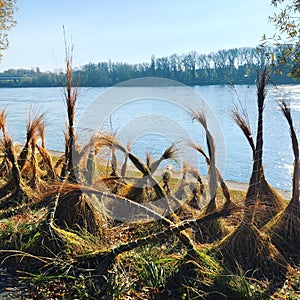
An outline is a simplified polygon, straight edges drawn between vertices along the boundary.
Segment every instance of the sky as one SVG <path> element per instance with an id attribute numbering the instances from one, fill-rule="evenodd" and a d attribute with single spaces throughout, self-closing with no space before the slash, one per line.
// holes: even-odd
<path id="1" fill-rule="evenodd" d="M 140 0 L 28 0 L 17 0 L 18 11 L 15 16 L 17 24 L 9 33 L 10 48 L 3 52 L 3 57 L 0 63 L 0 71 L 12 68 L 22 68 L 29 69 L 38 67 L 43 71 L 51 71 L 64 68 L 64 45 L 63 26 L 65 27 L 66 35 L 69 44 L 74 43 L 74 66 L 78 67 L 91 62 L 97 63 L 107 61 L 134 63 L 149 62 L 152 55 L 156 57 L 168 56 L 175 53 L 182 54 L 194 50 L 202 54 L 238 47 L 254 47 L 258 45 L 263 34 L 272 35 L 274 28 L 267 18 L 274 14 L 274 9 L 270 4 L 272 0 Z"/>

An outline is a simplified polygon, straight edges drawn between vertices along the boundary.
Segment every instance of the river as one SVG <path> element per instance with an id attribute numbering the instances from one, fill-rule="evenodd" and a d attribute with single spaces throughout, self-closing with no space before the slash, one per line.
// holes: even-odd
<path id="1" fill-rule="evenodd" d="M 115 88 L 119 97 L 124 96 L 121 101 L 114 101 L 111 88 L 80 88 L 76 108 L 76 125 L 79 129 L 79 137 L 86 136 L 84 127 L 91 119 L 101 121 L 104 128 L 116 133 L 117 137 L 125 144 L 129 138 L 132 144 L 132 151 L 145 160 L 145 153 L 150 152 L 153 157 L 159 156 L 169 144 L 175 143 L 180 150 L 179 154 L 181 162 L 187 160 L 198 166 L 202 174 L 206 172 L 205 163 L 199 156 L 186 150 L 187 141 L 191 140 L 200 144 L 205 147 L 205 135 L 202 129 L 192 121 L 188 111 L 190 107 L 197 109 L 192 103 L 192 99 L 199 99 L 199 109 L 208 111 L 208 122 L 210 129 L 216 138 L 217 164 L 226 179 L 241 182 L 248 182 L 251 173 L 252 157 L 250 148 L 240 129 L 236 126 L 231 117 L 231 110 L 234 105 L 242 106 L 247 110 L 250 123 L 255 135 L 257 110 L 256 105 L 256 86 L 237 85 L 234 90 L 230 85 L 213 85 L 189 87 L 179 94 L 175 87 L 157 87 L 153 96 L 149 91 L 138 93 L 136 87 L 127 94 L 128 88 L 122 87 Z M 7 123 L 8 131 L 16 143 L 24 143 L 26 135 L 26 124 L 30 111 L 37 113 L 45 112 L 46 133 L 46 144 L 49 149 L 60 151 L 64 151 L 64 134 L 66 123 L 66 107 L 61 88 L 1 88 L 0 93 L 0 109 L 6 108 L 7 114 Z M 288 126 L 278 106 L 278 100 L 283 99 L 290 101 L 296 129 L 300 132 L 300 85 L 270 87 L 268 89 L 264 113 L 264 150 L 263 159 L 266 177 L 270 184 L 278 188 L 290 190 L 291 186 L 293 156 Z M 178 93 L 180 100 L 175 100 Z"/>

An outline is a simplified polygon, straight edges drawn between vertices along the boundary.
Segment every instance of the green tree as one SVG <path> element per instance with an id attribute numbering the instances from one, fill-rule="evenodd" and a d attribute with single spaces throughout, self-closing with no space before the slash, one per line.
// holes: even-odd
<path id="1" fill-rule="evenodd" d="M 274 23 L 275 31 L 273 37 L 266 37 L 264 34 L 262 45 L 263 48 L 267 45 L 272 44 L 276 46 L 276 50 L 268 55 L 272 55 L 272 59 L 278 63 L 280 68 L 280 73 L 285 68 L 287 68 L 291 75 L 295 78 L 300 78 L 300 6 L 300 0 L 271 0 L 271 5 L 278 11 L 268 18 Z"/>
<path id="2" fill-rule="evenodd" d="M 16 22 L 14 19 L 14 14 L 16 10 L 16 0 L 0 0 L 0 61 L 1 63 L 2 56 L 2 52 L 7 48 L 9 44 L 8 39 L 8 31 L 14 26 Z"/>

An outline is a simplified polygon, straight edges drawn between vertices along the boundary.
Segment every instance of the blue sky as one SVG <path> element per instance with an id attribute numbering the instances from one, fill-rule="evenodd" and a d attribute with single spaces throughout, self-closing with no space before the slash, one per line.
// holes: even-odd
<path id="1" fill-rule="evenodd" d="M 68 40 L 72 40 L 74 44 L 74 65 L 78 66 L 91 62 L 97 62 L 110 60 L 133 63 L 144 62 L 149 62 L 152 54 L 158 57 L 167 56 L 175 53 L 180 54 L 195 50 L 200 53 L 204 53 L 237 47 L 254 47 L 258 45 L 263 34 L 272 35 L 274 30 L 273 25 L 269 23 L 268 16 L 273 15 L 273 8 L 270 4 L 271 0 L 187 0 L 183 1 L 171 0 L 110 0 L 43 0 L 17 0 L 18 11 L 16 15 L 17 25 L 9 34 L 10 46 L 3 54 L 3 58 L 0 64 L 0 71 L 12 68 L 25 68 L 40 67 L 42 71 L 58 69 L 64 67 L 64 53 L 63 26 L 65 26 Z"/>

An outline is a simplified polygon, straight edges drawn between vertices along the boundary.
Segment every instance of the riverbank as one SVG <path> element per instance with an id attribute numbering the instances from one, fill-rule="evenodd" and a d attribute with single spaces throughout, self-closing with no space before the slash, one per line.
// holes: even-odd
<path id="1" fill-rule="evenodd" d="M 239 191 L 246 192 L 248 188 L 248 183 L 235 181 L 231 180 L 225 180 L 226 183 L 229 189 L 235 191 Z M 285 190 L 273 187 L 276 192 L 285 200 L 289 201 L 291 199 L 292 193 L 290 190 Z M 50 153 L 52 157 L 60 157 L 64 154 L 63 153 L 58 151 L 50 150 L 49 153 Z M 181 178 L 182 174 L 174 172 L 173 175 L 175 177 L 179 180 Z M 203 175 L 203 179 L 204 183 L 207 183 L 208 177 Z M 158 173 L 160 177 L 161 177 L 164 170 L 158 170 L 157 174 Z M 133 167 L 127 166 L 132 170 L 130 171 L 135 171 L 136 169 L 132 166 Z"/>
<path id="2" fill-rule="evenodd" d="M 248 184 L 246 183 L 237 182 L 229 180 L 226 181 L 226 182 L 230 190 L 235 190 L 242 191 L 246 192 L 248 188 Z M 277 189 L 279 188 L 274 188 L 279 195 L 285 200 L 290 200 L 292 195 L 292 192 L 287 190 Z"/>
<path id="3" fill-rule="evenodd" d="M 191 289 L 205 288 L 208 294 L 214 291 L 222 292 L 224 287 L 221 283 L 224 278 L 222 265 L 215 261 L 213 256 L 209 257 L 207 253 L 207 247 L 213 247 L 196 235 L 198 231 L 196 227 L 189 231 L 190 237 L 195 239 L 198 245 L 193 260 L 193 265 L 200 266 L 194 274 L 196 284 L 186 285 L 185 276 L 187 262 L 182 258 L 186 248 L 171 234 L 166 236 L 160 242 L 150 239 L 146 245 L 140 245 L 138 249 L 129 248 L 122 253 L 118 253 L 118 259 L 110 261 L 110 269 L 101 271 L 105 280 L 100 280 L 98 271 L 92 275 L 85 273 L 87 267 L 92 270 L 90 263 L 92 253 L 104 253 L 108 259 L 112 249 L 127 244 L 131 247 L 133 240 L 145 241 L 144 237 L 152 235 L 162 230 L 161 224 L 157 222 L 144 224 L 138 222 L 126 223 L 113 223 L 107 218 L 94 219 L 92 212 L 97 213 L 89 199 L 84 199 L 85 206 L 81 206 L 82 202 L 75 202 L 79 197 L 70 190 L 66 199 L 63 195 L 59 201 L 67 206 L 56 208 L 57 223 L 62 227 L 49 227 L 49 234 L 45 221 L 45 207 L 26 205 L 8 213 L 3 211 L 1 234 L 3 247 L 2 251 L 3 257 L 0 267 L 0 300 L 35 299 L 91 299 L 90 295 L 97 293 L 99 299 L 111 299 L 116 298 L 125 299 L 171 299 L 170 294 L 175 300 L 183 288 Z M 18 268 L 23 269 L 22 264 L 27 259 L 16 260 L 20 265 L 14 265 L 12 260 L 5 258 L 5 248 L 9 254 L 12 248 L 23 256 L 25 252 L 30 253 L 29 259 L 33 259 L 32 265 L 36 257 L 37 250 L 47 264 L 35 275 L 34 271 L 25 269 L 29 273 L 16 271 Z M 69 230 L 60 220 L 68 216 L 70 212 L 76 212 L 73 207 L 79 208 L 83 207 L 85 211 L 79 211 L 78 216 L 85 216 L 84 222 L 94 220 L 100 229 L 94 232 L 90 226 L 90 232 L 73 229 Z M 263 288 L 267 283 L 252 278 L 242 277 L 238 274 L 230 273 L 228 277 L 232 278 L 234 287 L 239 285 L 241 279 L 249 287 L 254 287 L 256 293 L 262 294 L 260 284 Z M 248 184 L 232 181 L 227 181 L 228 187 L 232 190 L 232 201 L 242 201 Z M 240 221 L 240 216 L 233 213 L 230 217 L 219 220 L 223 227 L 222 235 L 232 231 Z M 187 222 L 195 216 L 191 209 L 184 211 L 184 207 L 177 215 Z M 131 166 L 128 171 L 128 175 L 137 178 L 141 178 L 141 173 Z M 182 172 L 174 172 L 172 177 L 176 186 L 180 183 Z M 51 266 L 52 252 L 56 250 L 60 261 Z M 241 288 L 238 292 L 226 290 L 228 296 L 238 293 L 239 298 L 243 297 L 245 291 Z M 215 284 L 211 283 L 206 287 L 202 276 L 208 276 L 214 279 Z M 57 160 L 64 153 L 50 150 L 53 160 Z M 105 265 L 104 261 L 101 256 L 96 258 L 96 266 Z M 295 280 L 294 273 L 283 280 L 292 284 Z M 270 299 L 282 299 L 281 295 L 286 292 L 284 283 L 282 290 L 277 292 L 279 296 Z M 107 172 L 105 162 L 99 161 L 101 171 Z M 49 257 L 39 252 L 42 248 L 47 250 L 51 249 Z M 181 289 L 173 285 L 174 278 L 178 278 Z M 195 178 L 188 174 L 186 182 L 195 182 Z M 159 180 L 162 176 L 163 169 L 158 169 L 156 174 Z M 208 176 L 202 176 L 203 182 L 207 184 Z M 48 203 L 41 199 L 39 204 L 43 206 Z M 154 273 L 149 272 L 148 266 L 153 267 Z M 54 244 L 52 242 L 54 235 L 58 242 Z M 65 265 L 71 266 L 66 274 Z M 108 244 L 102 244 L 106 238 Z M 59 256 L 64 251 L 66 256 Z M 171 188 L 173 194 L 177 190 Z M 203 262 L 209 264 L 202 267 Z M 228 289 L 232 286 L 228 282 Z M 77 260 L 80 255 L 83 259 Z M 49 263 L 51 268 L 46 269 Z M 80 261 L 80 269 L 77 268 Z M 12 252 L 14 257 L 16 253 Z"/>

